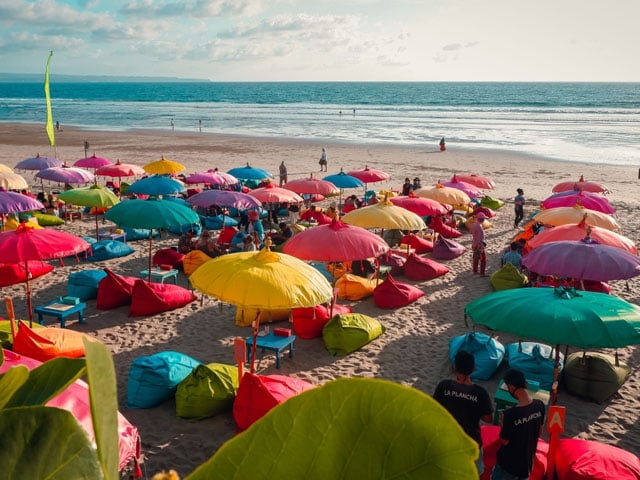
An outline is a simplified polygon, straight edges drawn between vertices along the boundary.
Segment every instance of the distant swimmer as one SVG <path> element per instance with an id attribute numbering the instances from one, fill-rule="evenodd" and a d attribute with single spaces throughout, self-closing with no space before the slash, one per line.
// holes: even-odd
<path id="1" fill-rule="evenodd" d="M 442 137 L 439 143 L 440 149 L 440 151 L 445 151 L 446 149 L 445 141 L 444 137 Z"/>

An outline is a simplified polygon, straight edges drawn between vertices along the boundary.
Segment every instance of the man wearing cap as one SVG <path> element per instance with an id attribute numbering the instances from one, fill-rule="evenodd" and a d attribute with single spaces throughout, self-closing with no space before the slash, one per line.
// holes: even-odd
<path id="1" fill-rule="evenodd" d="M 532 469 L 534 457 L 536 452 L 538 439 L 541 433 L 545 415 L 545 404 L 540 400 L 531 398 L 526 390 L 527 384 L 524 374 L 520 370 L 511 369 L 504 375 L 504 383 L 509 393 L 518 401 L 517 405 L 506 410 L 503 415 L 500 437 L 501 445 L 497 452 L 497 462 L 491 476 L 491 480 L 528 480 Z"/>
<path id="2" fill-rule="evenodd" d="M 491 423 L 493 409 L 491 399 L 488 393 L 483 387 L 472 382 L 471 375 L 475 368 L 475 357 L 470 353 L 461 349 L 454 357 L 455 380 L 449 379 L 442 380 L 436 387 L 433 398 L 449 411 L 468 435 L 476 441 L 480 449 L 479 459 L 475 462 L 480 476 L 484 469 L 480 420 Z"/>
<path id="3" fill-rule="evenodd" d="M 479 266 L 480 276 L 485 276 L 486 266 L 485 238 L 484 229 L 482 225 L 483 221 L 488 217 L 482 212 L 478 212 L 476 215 L 476 222 L 474 222 L 471 228 L 472 240 L 472 244 L 471 246 L 473 255 L 472 262 L 473 273 L 477 275 Z"/>

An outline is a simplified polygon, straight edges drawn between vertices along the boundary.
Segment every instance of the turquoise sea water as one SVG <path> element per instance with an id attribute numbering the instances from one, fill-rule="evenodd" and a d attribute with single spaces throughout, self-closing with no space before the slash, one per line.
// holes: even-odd
<path id="1" fill-rule="evenodd" d="M 430 83 L 378 82 L 202 83 L 57 83 L 52 78 L 51 93 L 54 119 L 62 124 L 86 128 L 117 131 L 137 128 L 164 129 L 198 131 L 240 135 L 308 139 L 337 142 L 436 146 L 442 136 L 451 148 L 499 149 L 569 161 L 625 165 L 640 165 L 640 83 L 462 83 L 444 82 Z M 0 122 L 44 123 L 46 116 L 42 83 L 0 83 Z"/>

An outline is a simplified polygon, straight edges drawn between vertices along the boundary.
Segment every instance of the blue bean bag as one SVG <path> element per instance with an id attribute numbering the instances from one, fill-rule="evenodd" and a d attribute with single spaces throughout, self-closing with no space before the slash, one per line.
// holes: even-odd
<path id="1" fill-rule="evenodd" d="M 203 227 L 199 224 L 185 224 L 183 225 L 173 225 L 168 228 L 169 232 L 174 234 L 181 235 L 192 229 L 198 237 L 201 233 Z"/>
<path id="2" fill-rule="evenodd" d="M 67 296 L 76 297 L 83 301 L 97 298 L 99 282 L 108 275 L 104 270 L 84 270 L 77 272 L 71 273 L 68 278 L 67 291 Z"/>
<path id="3" fill-rule="evenodd" d="M 112 259 L 128 255 L 134 252 L 134 248 L 127 244 L 116 240 L 102 240 L 91 245 L 92 256 L 88 257 L 86 261 L 99 261 Z"/>
<path id="4" fill-rule="evenodd" d="M 198 366 L 202 363 L 185 354 L 173 351 L 165 351 L 148 356 L 142 356 L 135 359 L 130 367 L 127 388 L 127 399 L 126 406 L 133 409 L 142 408 L 151 408 L 156 406 L 175 395 L 178 385 Z"/>
<path id="5" fill-rule="evenodd" d="M 148 229 L 135 228 L 125 227 L 121 227 L 126 234 L 126 241 L 132 241 L 148 239 L 150 230 Z M 153 231 L 152 237 L 155 238 L 159 236 L 159 231 L 155 229 Z"/>
<path id="6" fill-rule="evenodd" d="M 223 225 L 228 226 L 234 227 L 238 225 L 238 221 L 229 216 L 225 215 L 218 215 L 216 216 L 200 216 L 200 219 L 204 227 L 205 228 L 211 230 L 218 230 L 222 229 Z"/>
<path id="7" fill-rule="evenodd" d="M 498 368 L 502 361 L 505 355 L 505 347 L 497 340 L 481 332 L 472 332 L 452 338 L 449 342 L 449 359 L 453 365 L 455 356 L 459 351 L 464 350 L 472 354 L 475 360 L 475 369 L 471 376 L 473 381 L 488 380 Z"/>
<path id="8" fill-rule="evenodd" d="M 543 344 L 532 342 L 517 342 L 506 345 L 506 355 L 508 364 L 510 368 L 521 370 L 527 379 L 538 382 L 540 386 L 543 390 L 551 390 L 552 385 L 555 360 L 555 350 L 550 346 Z M 564 355 L 560 352 L 559 361 L 559 372 L 561 372 L 564 364 Z"/>

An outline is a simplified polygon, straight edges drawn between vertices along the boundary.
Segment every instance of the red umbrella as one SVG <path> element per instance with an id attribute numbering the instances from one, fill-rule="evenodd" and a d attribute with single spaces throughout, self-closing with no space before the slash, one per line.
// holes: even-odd
<path id="1" fill-rule="evenodd" d="M 456 174 L 452 177 L 452 181 L 461 181 L 473 185 L 478 188 L 483 189 L 495 189 L 495 183 L 488 177 L 476 174 Z"/>
<path id="2" fill-rule="evenodd" d="M 90 157 L 88 157 L 77 160 L 73 165 L 77 167 L 90 168 L 97 169 L 101 167 L 114 164 L 111 160 L 102 157 L 98 157 L 95 153 Z"/>
<path id="3" fill-rule="evenodd" d="M 361 260 L 382 255 L 389 250 L 388 244 L 379 236 L 361 227 L 346 224 L 333 219 L 332 223 L 309 228 L 297 234 L 285 243 L 282 250 L 283 252 L 303 260 L 313 260 L 331 262 L 354 260 Z"/>
<path id="4" fill-rule="evenodd" d="M 615 209 L 606 198 L 601 195 L 587 191 L 569 190 L 570 191 L 560 192 L 550 196 L 541 202 L 541 206 L 546 209 L 558 207 L 571 207 L 575 205 L 582 206 L 589 209 L 599 211 L 606 214 L 615 214 Z"/>
<path id="5" fill-rule="evenodd" d="M 250 191 L 248 194 L 258 199 L 263 203 L 285 203 L 283 202 L 298 203 L 303 202 L 303 198 L 296 193 L 286 189 L 278 187 L 273 183 L 270 182 L 267 186 Z"/>
<path id="6" fill-rule="evenodd" d="M 299 194 L 309 194 L 332 195 L 339 194 L 339 189 L 331 182 L 324 180 L 315 178 L 312 176 L 308 178 L 292 180 L 283 186 L 284 189 L 290 190 Z"/>
<path id="7" fill-rule="evenodd" d="M 66 257 L 75 255 L 90 248 L 90 244 L 81 238 L 61 231 L 46 228 L 42 229 L 35 229 L 22 222 L 16 230 L 0 233 L 0 263 L 19 263 L 24 262 L 27 274 L 26 287 L 27 304 L 30 322 L 32 326 L 32 309 L 28 262 L 32 260 L 43 260 Z"/>
<path id="8" fill-rule="evenodd" d="M 141 175 L 146 175 L 146 171 L 142 167 L 135 165 L 122 163 L 118 160 L 115 164 L 109 165 L 104 166 L 97 169 L 95 173 L 97 176 L 120 177 L 127 177 Z"/>
<path id="9" fill-rule="evenodd" d="M 389 200 L 395 205 L 406 209 L 420 216 L 433 216 L 445 214 L 452 208 L 444 205 L 435 200 L 428 198 L 415 196 L 412 191 L 409 196 L 404 196 L 390 197 Z"/>
<path id="10" fill-rule="evenodd" d="M 365 169 L 361 170 L 356 170 L 348 172 L 347 174 L 356 178 L 357 178 L 366 184 L 369 183 L 374 183 L 391 179 L 391 175 L 387 173 L 380 170 L 372 169 L 365 165 Z"/>
<path id="11" fill-rule="evenodd" d="M 571 190 L 577 190 L 586 191 L 594 193 L 607 193 L 610 191 L 606 185 L 596 182 L 590 181 L 586 181 L 582 175 L 578 181 L 570 181 L 562 182 L 554 186 L 552 190 L 553 193 Z"/>

